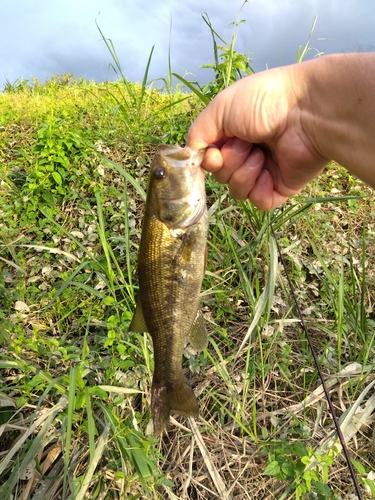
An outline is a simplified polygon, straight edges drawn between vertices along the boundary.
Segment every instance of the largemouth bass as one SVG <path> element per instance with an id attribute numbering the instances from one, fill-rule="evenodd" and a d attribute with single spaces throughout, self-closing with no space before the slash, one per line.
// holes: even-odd
<path id="1" fill-rule="evenodd" d="M 188 339 L 196 349 L 201 350 L 207 346 L 207 336 L 202 314 L 199 305 L 199 295 L 206 265 L 206 242 L 208 223 L 205 189 L 205 177 L 200 165 L 204 155 L 204 150 L 194 151 L 187 147 L 160 145 L 152 162 L 151 166 L 139 253 L 138 268 L 140 291 L 136 308 L 129 330 L 139 332 L 148 331 L 152 338 L 154 350 L 154 372 L 152 386 L 151 406 L 155 436 L 160 435 L 168 423 L 171 411 L 181 414 L 197 417 L 199 412 L 197 400 L 182 371 L 182 358 L 183 350 Z"/>

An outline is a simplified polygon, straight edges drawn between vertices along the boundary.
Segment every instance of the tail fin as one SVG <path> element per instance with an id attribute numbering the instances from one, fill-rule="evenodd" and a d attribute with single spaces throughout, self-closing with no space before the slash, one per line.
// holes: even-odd
<path id="1" fill-rule="evenodd" d="M 199 409 L 197 400 L 192 389 L 182 374 L 181 379 L 177 382 L 169 386 L 159 384 L 154 379 L 152 387 L 152 412 L 154 428 L 154 435 L 159 436 L 168 424 L 171 411 L 188 416 L 198 417 L 199 413 Z"/>

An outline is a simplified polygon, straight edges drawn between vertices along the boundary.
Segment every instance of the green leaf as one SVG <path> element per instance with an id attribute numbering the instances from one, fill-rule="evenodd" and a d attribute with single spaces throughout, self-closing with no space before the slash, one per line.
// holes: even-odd
<path id="1" fill-rule="evenodd" d="M 351 461 L 358 473 L 362 475 L 366 473 L 365 467 L 358 461 L 353 458 L 351 458 Z"/>
<path id="2" fill-rule="evenodd" d="M 364 484 L 368 486 L 371 492 L 371 498 L 375 498 L 375 483 L 370 479 L 365 479 L 363 482 Z"/>
<path id="3" fill-rule="evenodd" d="M 299 442 L 295 442 L 292 447 L 293 453 L 299 457 L 304 457 L 307 455 L 307 451 L 306 447 L 303 443 Z"/>
<path id="4" fill-rule="evenodd" d="M 294 468 L 292 464 L 288 462 L 284 462 L 281 467 L 281 470 L 283 474 L 287 477 L 293 477 L 294 475 Z"/>
<path id="5" fill-rule="evenodd" d="M 154 465 L 144 452 L 142 442 L 134 429 L 128 427 L 123 423 L 121 427 L 121 434 L 119 431 L 119 425 L 113 408 L 110 410 L 106 404 L 97 403 L 102 410 L 106 419 L 112 427 L 113 434 L 113 438 L 123 456 L 128 458 L 136 470 L 139 478 L 145 485 L 145 480 L 153 475 Z"/>
<path id="6" fill-rule="evenodd" d="M 80 409 L 86 405 L 86 393 L 83 391 L 79 391 L 76 395 L 75 406 L 75 410 L 79 410 Z"/>
<path id="7" fill-rule="evenodd" d="M 109 399 L 108 398 L 108 393 L 102 389 L 97 386 L 93 386 L 89 388 L 89 392 L 90 396 L 96 396 L 103 400 Z"/>
<path id="8" fill-rule="evenodd" d="M 306 486 L 303 484 L 298 484 L 295 491 L 296 495 L 296 500 L 299 500 L 304 493 L 306 493 Z"/>
<path id="9" fill-rule="evenodd" d="M 278 462 L 276 461 L 271 461 L 273 462 L 269 463 L 263 473 L 265 475 L 274 476 L 272 477 L 277 477 L 280 475 L 281 469 Z"/>
<path id="10" fill-rule="evenodd" d="M 322 493 L 325 498 L 330 498 L 331 496 L 331 492 L 329 487 L 325 484 L 319 481 L 313 480 L 312 483 L 314 487 L 318 492 Z"/>
<path id="11" fill-rule="evenodd" d="M 115 299 L 111 296 L 107 296 L 103 299 L 102 304 L 103 305 L 113 305 L 115 303 Z"/>
<path id="12" fill-rule="evenodd" d="M 200 91 L 194 84 L 186 80 L 186 79 L 175 73 L 171 73 L 189 88 L 193 92 L 194 92 L 205 105 L 208 105 L 211 99 L 201 92 Z"/>
<path id="13" fill-rule="evenodd" d="M 55 181 L 58 185 L 61 185 L 62 184 L 62 180 L 61 176 L 58 172 L 54 171 L 53 173 L 52 171 L 52 176 Z"/>

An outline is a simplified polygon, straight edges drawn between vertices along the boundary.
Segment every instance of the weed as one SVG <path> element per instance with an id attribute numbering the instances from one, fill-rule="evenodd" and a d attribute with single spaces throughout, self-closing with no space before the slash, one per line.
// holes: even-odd
<path id="1" fill-rule="evenodd" d="M 52 208 L 63 199 L 70 200 L 76 196 L 81 188 L 85 188 L 85 184 L 91 185 L 90 176 L 88 170 L 91 160 L 89 156 L 93 156 L 93 147 L 83 135 L 68 129 L 67 124 L 55 122 L 43 124 L 38 131 L 37 139 L 32 147 L 29 159 L 31 167 L 22 188 L 21 194 L 30 206 L 30 210 L 35 211 L 41 202 Z"/>
<path id="2" fill-rule="evenodd" d="M 138 285 L 136 270 L 148 166 L 157 142 L 184 142 L 190 122 L 219 89 L 252 71 L 247 57 L 234 51 L 240 19 L 229 45 L 219 37 L 206 14 L 204 18 L 214 42 L 213 80 L 205 88 L 177 77 L 192 92 L 184 93 L 181 86 L 172 89 L 173 75 L 170 63 L 162 91 L 155 88 L 162 80 L 147 82 L 152 52 L 141 85 L 126 81 L 112 43 L 102 35 L 114 60 L 119 82 L 98 84 L 56 75 L 46 82 L 20 83 L 2 94 L 0 120 L 0 197 L 3 211 L 0 226 L 0 406 L 1 410 L 0 487 L 4 498 L 31 491 L 35 498 L 189 498 L 212 498 L 218 495 L 235 498 L 306 498 L 311 491 L 315 498 L 349 498 L 352 489 L 306 342 L 301 333 L 275 247 L 272 225 L 324 372 L 361 484 L 374 492 L 372 444 L 374 341 L 374 216 L 372 191 L 335 164 L 298 196 L 270 214 L 259 212 L 250 203 L 233 201 L 224 187 L 207 178 L 209 214 L 208 262 L 202 293 L 202 306 L 210 337 L 209 348 L 198 356 L 188 345 L 184 353 L 184 368 L 199 399 L 201 416 L 195 425 L 178 416 L 160 441 L 147 434 L 153 366 L 152 345 L 147 335 L 125 333 L 133 313 Z"/>
<path id="3" fill-rule="evenodd" d="M 3 91 L 7 93 L 11 93 L 24 92 L 28 87 L 28 80 L 18 77 L 13 83 L 8 80 L 6 77 L 6 81 L 3 88 Z"/>
<path id="4" fill-rule="evenodd" d="M 228 43 L 215 31 L 207 14 L 203 15 L 202 18 L 210 30 L 213 43 L 214 62 L 209 64 L 202 65 L 201 67 L 214 70 L 215 74 L 215 78 L 202 88 L 197 82 L 190 82 L 180 75 L 172 73 L 177 78 L 193 92 L 200 100 L 204 104 L 208 104 L 215 96 L 219 92 L 244 76 L 253 74 L 254 72 L 250 64 L 250 60 L 247 55 L 238 53 L 235 49 L 235 45 L 237 40 L 239 25 L 245 21 L 240 19 L 240 14 L 242 9 L 249 0 L 245 0 L 240 10 L 237 20 L 233 23 L 235 27 L 235 31 L 232 35 L 230 44 Z M 222 43 L 222 45 L 218 45 L 218 41 Z"/>
<path id="5" fill-rule="evenodd" d="M 244 76 L 253 74 L 254 72 L 250 64 L 250 60 L 246 55 L 238 53 L 234 49 L 238 34 L 239 24 L 246 21 L 240 19 L 240 12 L 237 21 L 234 24 L 236 28 L 232 36 L 231 43 L 226 43 L 214 29 L 207 14 L 202 16 L 203 20 L 209 28 L 212 36 L 213 43 L 214 63 L 201 66 L 202 68 L 213 69 L 215 73 L 215 78 L 204 87 L 203 86 L 202 92 L 211 99 L 219 92 Z M 223 45 L 218 45 L 217 40 L 223 43 Z M 241 7 L 240 11 L 247 2 L 246 0 Z"/>

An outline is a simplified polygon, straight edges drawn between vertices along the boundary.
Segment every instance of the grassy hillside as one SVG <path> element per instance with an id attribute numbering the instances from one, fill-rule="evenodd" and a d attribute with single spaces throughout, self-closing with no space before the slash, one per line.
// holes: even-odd
<path id="1" fill-rule="evenodd" d="M 152 345 L 147 335 L 126 334 L 137 296 L 137 256 L 149 163 L 159 142 L 183 144 L 188 127 L 202 106 L 196 97 L 178 91 L 166 93 L 123 82 L 99 84 L 55 76 L 45 84 L 21 85 L 0 94 L 0 323 L 0 498 L 64 499 L 99 498 L 242 499 L 305 498 L 308 491 L 316 492 L 314 498 L 348 498 L 354 489 L 339 445 L 330 439 L 334 427 L 278 254 L 272 226 L 331 394 L 362 487 L 371 480 L 374 463 L 372 438 L 374 398 L 371 391 L 375 361 L 375 319 L 373 311 L 375 275 L 375 216 L 372 191 L 335 164 L 286 205 L 270 214 L 260 212 L 248 203 L 240 203 L 230 197 L 226 189 L 207 177 L 207 191 L 210 219 L 208 266 L 202 290 L 202 306 L 210 337 L 208 349 L 199 355 L 186 346 L 184 368 L 199 399 L 201 414 L 197 421 L 176 416 L 160 441 L 147 435 L 153 366 Z"/>

